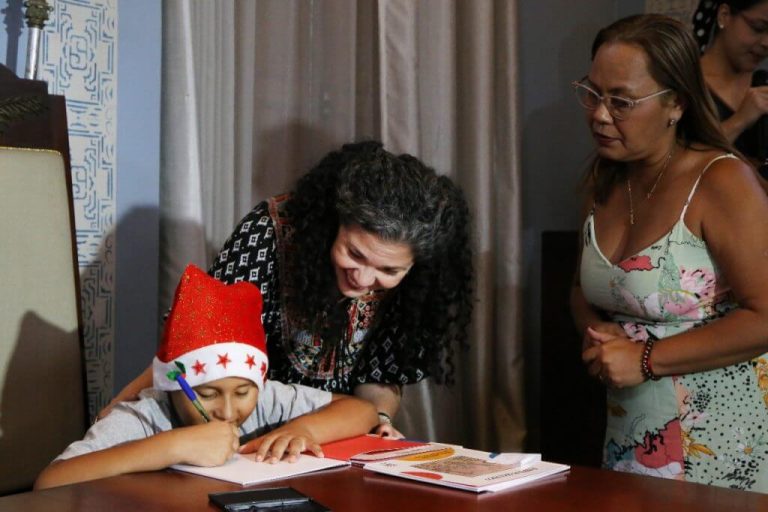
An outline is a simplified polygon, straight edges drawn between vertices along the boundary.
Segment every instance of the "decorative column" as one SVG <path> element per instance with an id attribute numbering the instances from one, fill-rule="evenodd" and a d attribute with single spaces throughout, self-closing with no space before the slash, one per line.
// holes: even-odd
<path id="1" fill-rule="evenodd" d="M 26 63 L 25 78 L 30 79 L 36 79 L 37 73 L 39 48 L 42 31 L 48 18 L 48 14 L 53 8 L 47 4 L 47 0 L 27 0 L 23 3 L 26 9 L 25 16 L 29 30 Z"/>
<path id="2" fill-rule="evenodd" d="M 86 376 L 89 393 L 89 407 L 92 417 L 111 399 L 113 392 L 115 299 L 114 270 L 114 238 L 116 214 L 116 157 L 118 37 L 117 0 L 47 0 L 53 8 L 40 43 L 38 78 L 47 82 L 50 93 L 66 97 L 78 257 L 79 262 Z"/>

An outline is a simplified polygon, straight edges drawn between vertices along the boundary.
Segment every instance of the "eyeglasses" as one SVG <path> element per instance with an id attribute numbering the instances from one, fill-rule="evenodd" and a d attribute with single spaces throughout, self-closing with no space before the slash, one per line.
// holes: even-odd
<path id="1" fill-rule="evenodd" d="M 673 89 L 665 89 L 641 98 L 635 99 L 612 95 L 601 95 L 590 87 L 583 83 L 584 78 L 582 81 L 575 81 L 571 83 L 574 89 L 577 98 L 579 102 L 585 109 L 592 110 L 596 110 L 601 102 L 605 105 L 610 115 L 617 120 L 624 120 L 630 111 L 640 103 L 647 100 L 661 95 L 671 91 Z"/>

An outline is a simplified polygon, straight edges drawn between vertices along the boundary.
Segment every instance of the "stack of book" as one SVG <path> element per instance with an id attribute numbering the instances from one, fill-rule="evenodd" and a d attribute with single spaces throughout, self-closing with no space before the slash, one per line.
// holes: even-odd
<path id="1" fill-rule="evenodd" d="M 567 472 L 570 466 L 542 461 L 539 454 L 509 453 L 499 454 L 469 449 L 454 445 L 390 439 L 372 435 L 366 435 L 323 445 L 324 459 L 305 454 L 292 464 L 284 461 L 273 464 L 255 462 L 253 455 L 238 454 L 222 466 L 210 468 L 182 465 L 173 466 L 176 469 L 245 485 L 250 485 L 336 467 L 354 465 L 374 472 L 436 485 L 440 485 L 475 492 L 498 491 L 529 483 L 550 476 Z"/>

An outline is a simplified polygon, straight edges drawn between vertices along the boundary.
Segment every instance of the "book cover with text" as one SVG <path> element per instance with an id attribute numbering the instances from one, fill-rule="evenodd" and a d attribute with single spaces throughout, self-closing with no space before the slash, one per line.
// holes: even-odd
<path id="1" fill-rule="evenodd" d="M 363 467 L 367 470 L 436 485 L 441 485 L 476 492 L 497 491 L 525 484 L 569 470 L 570 466 L 542 461 L 539 454 L 508 453 L 498 454 L 462 448 L 447 447 L 439 451 L 430 452 L 377 462 L 368 463 Z"/>

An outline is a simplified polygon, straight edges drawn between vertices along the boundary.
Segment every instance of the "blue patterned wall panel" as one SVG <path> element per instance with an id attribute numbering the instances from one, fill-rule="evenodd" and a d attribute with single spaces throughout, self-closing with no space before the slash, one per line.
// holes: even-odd
<path id="1" fill-rule="evenodd" d="M 78 255 L 81 279 L 83 320 L 85 339 L 85 354 L 90 410 L 92 415 L 110 399 L 113 382 L 114 307 L 114 223 L 116 207 L 115 168 L 117 59 L 117 5 L 115 0 L 56 0 L 44 32 L 41 47 L 39 78 L 48 82 L 50 92 L 66 96 L 71 154 Z"/>

